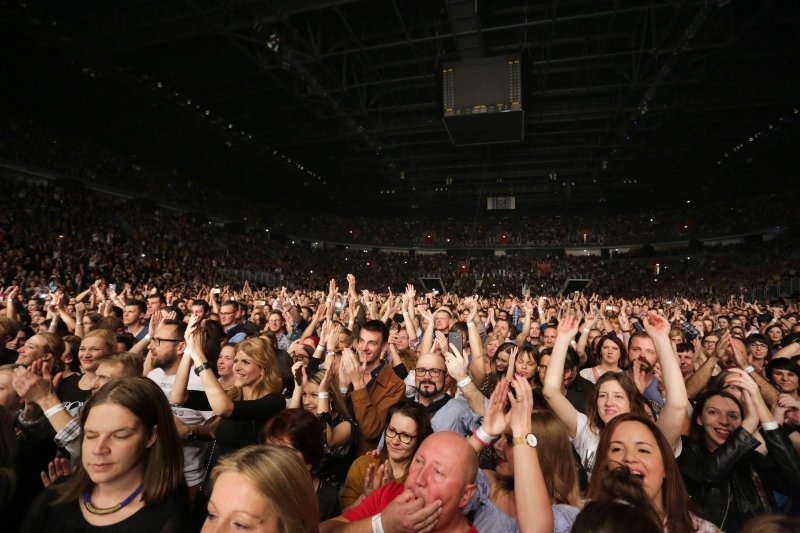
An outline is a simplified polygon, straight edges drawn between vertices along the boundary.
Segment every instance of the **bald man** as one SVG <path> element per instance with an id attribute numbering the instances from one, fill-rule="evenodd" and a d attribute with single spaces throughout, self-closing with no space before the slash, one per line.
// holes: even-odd
<path id="1" fill-rule="evenodd" d="M 389 482 L 373 492 L 357 506 L 332 519 L 321 524 L 320 532 L 361 532 L 370 533 L 374 531 L 395 532 L 418 531 L 433 525 L 432 532 L 478 533 L 464 515 L 464 511 L 476 488 L 475 481 L 478 470 L 478 457 L 465 438 L 453 432 L 436 432 L 422 442 L 412 461 L 405 484 Z"/>

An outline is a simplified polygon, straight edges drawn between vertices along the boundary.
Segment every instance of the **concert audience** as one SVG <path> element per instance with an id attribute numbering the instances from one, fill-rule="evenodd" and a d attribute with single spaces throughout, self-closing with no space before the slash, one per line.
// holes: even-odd
<path id="1" fill-rule="evenodd" d="M 630 243 L 764 229 L 797 209 L 777 201 L 772 212 L 751 213 L 737 202 L 717 213 L 692 211 L 689 229 L 678 227 L 688 212 L 657 211 L 605 217 L 503 219 L 463 225 L 454 220 L 290 217 L 279 208 L 247 227 L 222 228 L 202 216 L 171 211 L 145 202 L 110 200 L 68 179 L 39 184 L 0 177 L 7 194 L 0 196 L 0 508 L 10 531 L 198 531 L 246 528 L 274 531 L 617 531 L 636 520 L 642 531 L 745 531 L 768 514 L 797 516 L 800 503 L 799 311 L 796 300 L 749 301 L 743 290 L 795 274 L 797 236 L 787 233 L 770 241 L 692 252 L 692 260 L 665 253 L 657 273 L 650 257 L 565 256 L 560 250 L 458 259 L 449 255 L 384 254 L 359 245 L 494 246 L 499 236 L 510 246 Z M 6 143 L 4 155 L 52 167 L 104 187 L 120 176 L 147 176 L 171 202 L 202 205 L 214 194 L 199 185 L 184 203 L 186 181 L 113 154 L 70 140 L 53 144 L 51 134 L 28 123 L 17 127 L 19 141 Z M 584 276 L 593 279 L 586 292 L 558 295 L 565 278 Z M 312 249 L 299 238 L 339 241 L 351 247 Z M 418 279 L 428 273 L 443 279 L 445 291 L 428 291 Z"/>

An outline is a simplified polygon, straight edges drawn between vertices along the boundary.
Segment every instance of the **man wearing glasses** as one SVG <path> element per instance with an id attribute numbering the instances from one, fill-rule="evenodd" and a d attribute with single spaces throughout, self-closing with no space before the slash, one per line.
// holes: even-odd
<path id="1" fill-rule="evenodd" d="M 447 371 L 445 361 L 441 355 L 432 353 L 419 356 L 415 370 L 415 379 L 416 393 L 413 399 L 425 407 L 431 417 L 431 424 L 434 432 L 443 431 L 450 431 L 466 436 L 470 434 L 481 424 L 482 418 L 473 412 L 465 400 L 452 398 L 446 392 L 449 388 L 451 379 Z"/>
<path id="2" fill-rule="evenodd" d="M 165 320 L 156 330 L 148 346 L 148 353 L 145 362 L 145 370 L 147 377 L 156 383 L 163 391 L 169 401 L 171 401 L 172 388 L 186 347 L 184 339 L 186 324 L 181 321 Z M 172 414 L 188 427 L 203 424 L 213 413 L 207 401 L 201 379 L 195 372 L 189 372 L 188 388 L 189 400 L 181 405 L 172 405 Z M 184 466 L 184 474 L 189 488 L 198 487 L 203 480 L 205 472 L 204 463 L 206 444 L 196 440 L 190 440 L 183 444 Z"/>
<path id="3" fill-rule="evenodd" d="M 760 334 L 752 334 L 745 339 L 745 345 L 747 352 L 748 363 L 758 372 L 763 375 L 765 366 L 765 362 L 768 352 L 769 344 L 766 337 Z"/>

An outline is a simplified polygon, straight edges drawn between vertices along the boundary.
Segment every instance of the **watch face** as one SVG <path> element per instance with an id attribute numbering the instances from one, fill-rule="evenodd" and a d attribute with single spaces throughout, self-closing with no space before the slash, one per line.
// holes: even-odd
<path id="1" fill-rule="evenodd" d="M 526 443 L 530 446 L 535 448 L 537 445 L 537 440 L 535 436 L 531 433 L 529 433 L 526 437 Z"/>

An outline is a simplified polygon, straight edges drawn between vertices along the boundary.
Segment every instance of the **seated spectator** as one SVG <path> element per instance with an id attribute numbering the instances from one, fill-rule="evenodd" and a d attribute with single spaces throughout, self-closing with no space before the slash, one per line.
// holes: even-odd
<path id="1" fill-rule="evenodd" d="M 472 450 L 463 437 L 450 432 L 440 432 L 432 435 L 425 440 L 415 454 L 405 484 L 394 481 L 383 485 L 357 506 L 320 525 L 320 532 L 346 531 L 350 522 L 356 527 L 369 529 L 371 522 L 386 531 L 427 529 L 432 532 L 445 531 L 462 531 L 477 532 L 476 528 L 470 525 L 463 512 L 475 489 L 474 481 L 478 470 L 477 454 Z"/>
<path id="2" fill-rule="evenodd" d="M 386 439 L 383 446 L 377 455 L 370 454 L 362 455 L 351 466 L 340 494 L 341 509 L 347 509 L 359 504 L 375 490 L 391 479 L 401 483 L 407 479 L 412 458 L 424 440 L 433 432 L 429 415 L 423 406 L 408 400 L 402 400 L 388 409 L 384 433 Z"/>

